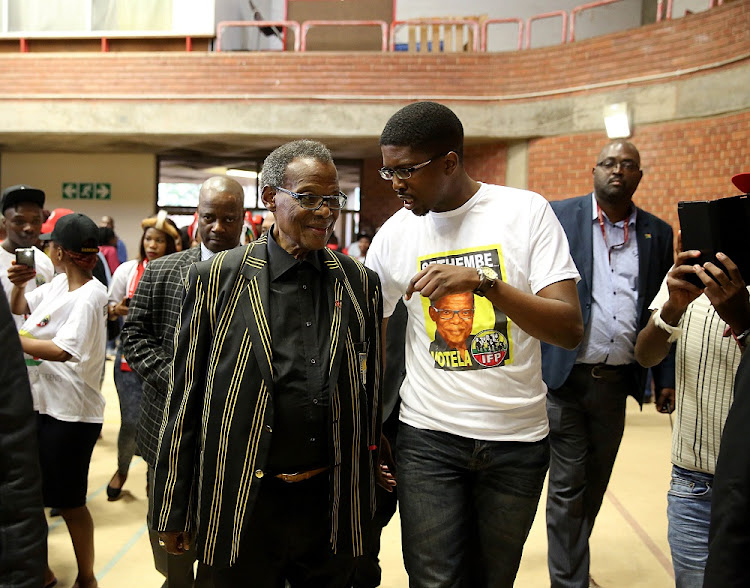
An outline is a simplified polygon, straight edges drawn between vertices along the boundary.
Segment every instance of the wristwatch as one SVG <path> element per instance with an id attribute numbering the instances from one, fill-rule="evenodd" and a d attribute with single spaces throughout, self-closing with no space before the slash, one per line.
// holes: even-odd
<path id="1" fill-rule="evenodd" d="M 484 297 L 488 291 L 492 288 L 499 277 L 497 273 L 492 267 L 486 266 L 478 266 L 476 269 L 480 280 L 479 284 L 473 291 L 474 294 Z"/>

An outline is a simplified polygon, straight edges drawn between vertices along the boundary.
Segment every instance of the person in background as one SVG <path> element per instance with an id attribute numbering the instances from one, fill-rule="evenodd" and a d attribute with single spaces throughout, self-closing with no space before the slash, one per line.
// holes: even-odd
<path id="1" fill-rule="evenodd" d="M 148 467 L 147 473 L 149 487 L 153 487 L 153 477 L 160 431 L 162 425 L 172 362 L 174 333 L 179 318 L 184 292 L 184 280 L 191 265 L 195 262 L 209 259 L 218 253 L 238 246 L 243 223 L 244 192 L 241 185 L 229 176 L 214 176 L 205 181 L 201 186 L 197 211 L 197 230 L 201 243 L 174 254 L 162 257 L 147 265 L 132 298 L 122 333 L 122 352 L 132 370 L 140 377 L 142 385 L 141 412 L 138 426 L 137 445 Z M 169 588 L 189 588 L 193 586 L 207 586 L 200 570 L 194 578 L 195 549 L 191 549 L 183 556 L 170 555 L 158 545 L 158 534 L 151 530 L 149 534 L 156 569 L 165 577 Z M 149 492 L 148 524 L 150 529 L 153 516 L 153 495 Z"/>
<path id="2" fill-rule="evenodd" d="M 107 227 L 99 227 L 99 250 L 104 256 L 107 262 L 111 275 L 113 275 L 120 263 L 117 253 L 116 244 L 117 239 L 113 231 Z"/>
<path id="3" fill-rule="evenodd" d="M 47 528 L 44 516 L 36 423 L 29 381 L 18 336 L 5 294 L 0 292 L 0 407 L 0 497 L 0 585 L 15 588 L 39 588 L 46 585 L 43 581 L 47 558 L 46 542 Z"/>
<path id="4" fill-rule="evenodd" d="M 708 553 L 703 584 L 704 588 L 744 588 L 750 585 L 750 571 L 746 559 L 750 546 L 750 455 L 747 431 L 750 420 L 750 355 L 747 351 L 750 328 L 734 336 L 743 353 L 735 376 L 734 401 L 725 423 L 713 483 Z M 743 194 L 750 195 L 750 172 L 734 175 L 732 182 Z"/>
<path id="5" fill-rule="evenodd" d="M 261 226 L 260 233 L 262 235 L 269 231 L 273 225 L 275 221 L 275 217 L 273 212 L 267 211 L 264 216 Z"/>
<path id="6" fill-rule="evenodd" d="M 26 284 L 26 292 L 29 293 L 37 287 L 52 280 L 54 276 L 54 268 L 52 262 L 41 250 L 36 247 L 43 224 L 43 210 L 45 195 L 43 191 L 26 185 L 14 185 L 2 191 L 2 225 L 6 232 L 6 237 L 0 246 L 0 282 L 7 297 L 9 300 L 13 286 L 6 273 L 15 262 L 17 248 L 32 248 L 36 274 Z M 14 323 L 18 329 L 26 319 L 22 316 L 14 316 Z"/>
<path id="7" fill-rule="evenodd" d="M 325 247 L 346 200 L 329 150 L 318 142 L 303 140 L 284 144 L 269 155 L 263 164 L 262 202 L 275 214 L 276 224 L 259 240 L 191 267 L 175 348 L 173 370 L 154 483 L 155 525 L 169 553 L 178 554 L 195 538 L 200 564 L 217 588 L 251 585 L 261 588 L 282 587 L 286 579 L 292 586 L 349 588 L 355 557 L 363 553 L 366 534 L 373 514 L 378 446 L 380 442 L 380 294 L 378 277 L 346 256 Z"/>
<path id="8" fill-rule="evenodd" d="M 11 309 L 15 315 L 29 314 L 20 331 L 22 348 L 25 352 L 35 409 L 38 415 L 39 456 L 42 474 L 42 488 L 45 506 L 58 508 L 68 528 L 76 557 L 78 572 L 74 585 L 78 588 L 97 588 L 94 572 L 94 524 L 86 504 L 88 473 L 93 449 L 102 427 L 105 401 L 99 390 L 103 372 L 106 331 L 106 288 L 91 274 L 97 260 L 98 231 L 95 222 L 81 214 L 70 214 L 59 219 L 52 233 L 39 238 L 51 241 L 50 257 L 60 273 L 50 282 L 25 295 L 25 284 L 36 275 L 33 269 L 20 264 L 13 265 L 7 273 L 14 286 L 11 295 Z M 57 579 L 47 564 L 44 576 L 44 586 L 53 586 Z"/>
<path id="9" fill-rule="evenodd" d="M 584 196 L 553 202 L 551 206 L 565 231 L 573 259 L 581 274 L 577 287 L 585 326 L 584 340 L 573 350 L 544 343 L 542 347 L 542 365 L 544 380 L 548 387 L 547 410 L 549 416 L 551 453 L 547 505 L 548 565 L 552 588 L 584 588 L 591 585 L 589 540 L 608 485 L 624 430 L 627 395 L 632 395 L 641 403 L 645 386 L 646 370 L 637 364 L 634 355 L 635 338 L 649 320 L 648 303 L 654 298 L 673 261 L 673 232 L 667 223 L 634 205 L 633 196 L 643 175 L 639 151 L 629 141 L 615 140 L 602 149 L 592 170 L 594 191 Z M 674 364 L 672 355 L 653 369 L 657 392 L 674 388 Z"/>
<path id="10" fill-rule="evenodd" d="M 717 259 L 727 267 L 729 274 L 724 274 L 714 263 L 707 263 L 698 271 L 694 262 L 700 251 L 679 251 L 674 267 L 669 271 L 659 292 L 648 308 L 653 311 L 650 321 L 639 334 L 635 347 L 635 358 L 644 367 L 655 365 L 663 359 L 674 345 L 676 349 L 676 390 L 669 394 L 662 394 L 656 401 L 657 411 L 670 413 L 674 411 L 676 416 L 672 432 L 672 470 L 670 488 L 667 496 L 668 536 L 677 588 L 698 588 L 702 586 L 708 550 L 712 487 L 722 430 L 733 400 L 735 373 L 741 357 L 741 348 L 729 334 L 741 334 L 750 328 L 750 298 L 744 282 L 734 263 L 722 253 L 717 253 Z M 702 290 L 685 279 L 696 274 L 705 286 Z"/>
<path id="11" fill-rule="evenodd" d="M 128 258 L 126 247 L 124 242 L 116 236 L 116 240 L 115 246 L 117 251 L 117 257 L 120 263 L 124 263 Z M 108 228 L 112 230 L 116 235 L 114 219 L 110 216 L 104 215 L 100 221 L 99 226 Z"/>
<path id="12" fill-rule="evenodd" d="M 347 253 L 362 263 L 364 263 L 372 240 L 371 236 L 365 233 L 361 233 L 357 235 L 356 247 L 352 246 L 351 245 Z"/>
<path id="13" fill-rule="evenodd" d="M 525 542 L 535 516 L 549 461 L 546 389 L 542 380 L 539 345 L 541 339 L 573 349 L 584 332 L 575 284 L 578 274 L 569 253 L 565 236 L 547 201 L 540 194 L 474 181 L 463 166 L 464 133 L 460 120 L 449 108 L 434 102 L 416 102 L 393 114 L 381 134 L 382 178 L 389 181 L 405 207 L 383 224 L 367 253 L 366 267 L 376 270 L 382 280 L 384 315 L 388 318 L 402 297 L 409 313 L 406 330 L 406 376 L 400 389 L 401 401 L 396 460 L 404 560 L 411 587 L 460 586 L 503 588 L 513 586 Z M 429 353 L 436 327 L 428 308 L 446 295 L 463 293 L 474 297 L 472 363 L 446 363 Z"/>
<path id="14" fill-rule="evenodd" d="M 114 274 L 108 294 L 108 317 L 110 321 L 116 321 L 128 315 L 128 308 L 140 280 L 148 264 L 159 258 L 176 252 L 176 243 L 179 238 L 179 234 L 173 223 L 168 220 L 166 211 L 160 211 L 156 217 L 144 219 L 141 224 L 143 232 L 140 242 L 140 254 L 138 259 L 128 261 L 118 267 Z M 136 437 L 138 421 L 141 411 L 141 401 L 142 391 L 141 380 L 124 359 L 121 344 L 117 349 L 113 371 L 115 384 L 119 399 L 121 422 L 118 438 L 118 466 L 106 489 L 108 500 L 113 501 L 121 497 L 122 488 L 127 478 L 131 461 L 136 449 Z"/>

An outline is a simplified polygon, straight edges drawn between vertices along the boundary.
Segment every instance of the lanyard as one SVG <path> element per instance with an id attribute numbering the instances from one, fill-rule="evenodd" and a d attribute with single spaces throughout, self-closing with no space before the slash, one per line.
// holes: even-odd
<path id="1" fill-rule="evenodd" d="M 609 261 L 611 265 L 611 254 L 613 249 L 626 246 L 629 240 L 629 224 L 630 216 L 627 217 L 624 222 L 624 239 L 623 243 L 611 246 L 608 245 L 607 240 L 602 211 L 598 203 L 597 204 L 597 215 L 604 242 L 608 252 Z"/>

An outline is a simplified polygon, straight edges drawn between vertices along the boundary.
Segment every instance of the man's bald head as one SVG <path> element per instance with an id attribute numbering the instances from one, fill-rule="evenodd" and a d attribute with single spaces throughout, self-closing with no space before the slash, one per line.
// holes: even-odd
<path id="1" fill-rule="evenodd" d="M 241 184 L 232 178 L 225 176 L 214 176 L 205 181 L 200 188 L 198 208 L 198 230 L 203 244 L 211 251 L 215 253 L 233 248 L 239 244 L 239 240 L 243 225 L 244 203 L 244 190 Z"/>

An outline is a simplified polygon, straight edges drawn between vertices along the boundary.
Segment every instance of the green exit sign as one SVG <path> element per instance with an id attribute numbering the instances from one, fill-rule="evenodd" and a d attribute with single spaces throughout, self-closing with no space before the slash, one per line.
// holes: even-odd
<path id="1" fill-rule="evenodd" d="M 62 198 L 65 200 L 72 200 L 76 199 L 85 200 L 111 200 L 111 183 L 90 183 L 62 182 Z"/>

